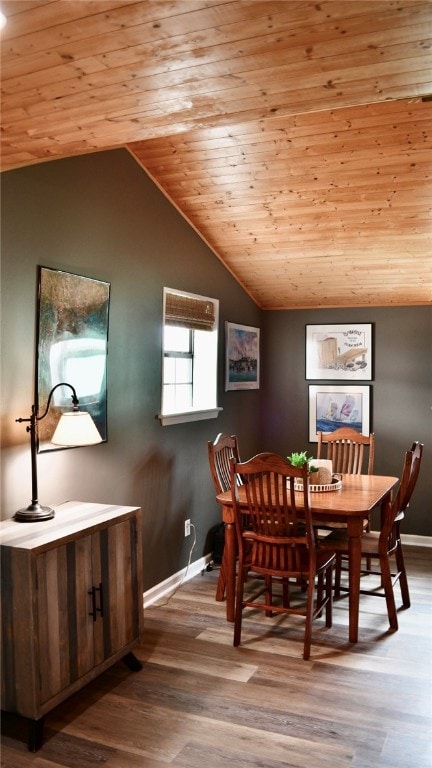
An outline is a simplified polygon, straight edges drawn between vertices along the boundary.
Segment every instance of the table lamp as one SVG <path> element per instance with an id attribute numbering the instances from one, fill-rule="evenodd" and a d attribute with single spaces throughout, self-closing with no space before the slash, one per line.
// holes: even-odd
<path id="1" fill-rule="evenodd" d="M 30 434 L 31 451 L 32 495 L 31 504 L 26 508 L 21 509 L 15 513 L 14 520 L 21 522 L 34 522 L 47 520 L 53 518 L 55 513 L 52 508 L 41 505 L 38 500 L 37 473 L 37 442 L 38 422 L 45 418 L 49 410 L 53 393 L 58 387 L 67 386 L 72 390 L 72 411 L 61 415 L 53 436 L 51 442 L 57 445 L 70 447 L 96 444 L 102 442 L 101 436 L 90 414 L 79 410 L 79 401 L 77 397 L 75 388 L 67 382 L 60 382 L 52 388 L 49 394 L 46 408 L 43 414 L 38 415 L 36 405 L 32 405 L 32 412 L 30 418 L 18 418 L 15 422 L 30 422 L 26 429 Z"/>

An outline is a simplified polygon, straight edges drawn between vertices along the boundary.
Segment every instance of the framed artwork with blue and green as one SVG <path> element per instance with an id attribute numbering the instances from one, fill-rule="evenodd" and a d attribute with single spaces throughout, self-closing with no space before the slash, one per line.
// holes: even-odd
<path id="1" fill-rule="evenodd" d="M 260 328 L 226 322 L 225 327 L 226 344 L 225 379 L 225 390 L 259 389 L 260 371 Z"/>
<path id="2" fill-rule="evenodd" d="M 36 348 L 35 402 L 39 413 L 45 409 L 50 392 L 57 384 L 66 382 L 75 388 L 81 409 L 90 412 L 104 443 L 107 439 L 107 366 L 110 283 L 48 267 L 38 266 L 37 333 Z M 54 393 L 47 417 L 39 423 L 38 452 L 60 449 L 50 442 L 61 413 L 72 404 L 70 389 L 66 387 L 58 387 Z"/>
<path id="3" fill-rule="evenodd" d="M 369 435 L 371 430 L 371 418 L 370 393 L 371 387 L 367 385 L 358 386 L 352 385 L 309 385 L 309 442 L 318 442 L 317 431 L 332 432 L 339 428 L 348 426 L 363 435 Z"/>

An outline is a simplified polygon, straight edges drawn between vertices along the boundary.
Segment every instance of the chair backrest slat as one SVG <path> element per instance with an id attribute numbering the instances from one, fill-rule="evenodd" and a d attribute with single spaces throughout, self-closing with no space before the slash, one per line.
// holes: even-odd
<path id="1" fill-rule="evenodd" d="M 233 457 L 237 462 L 240 461 L 238 443 L 236 436 L 223 433 L 219 433 L 213 442 L 208 441 L 208 454 L 211 473 L 216 492 L 218 494 L 229 490 L 231 481 L 230 474 L 230 461 Z"/>
<path id="2" fill-rule="evenodd" d="M 331 432 L 318 432 L 317 459 L 324 458 L 324 445 L 326 450 L 326 458 L 332 461 L 334 472 L 346 474 L 362 474 L 366 468 L 365 463 L 365 445 L 369 451 L 367 466 L 367 474 L 373 474 L 375 442 L 374 432 L 367 436 L 359 433 L 351 427 L 342 427 Z"/>

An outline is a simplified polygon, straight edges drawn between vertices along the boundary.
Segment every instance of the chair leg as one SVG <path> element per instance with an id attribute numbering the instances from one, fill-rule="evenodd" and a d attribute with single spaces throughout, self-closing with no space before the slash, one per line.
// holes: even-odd
<path id="1" fill-rule="evenodd" d="M 334 595 L 335 599 L 340 599 L 340 585 L 341 581 L 342 561 L 342 556 L 340 553 L 336 553 L 335 579 L 334 582 Z"/>
<path id="2" fill-rule="evenodd" d="M 312 633 L 312 627 L 314 607 L 314 597 L 315 587 L 314 580 L 310 579 L 308 584 L 307 593 L 307 608 L 305 622 L 304 648 L 303 657 L 304 661 L 310 659 L 310 653 Z"/>
<path id="3" fill-rule="evenodd" d="M 234 629 L 234 635 L 233 644 L 235 647 L 239 645 L 241 640 L 241 634 L 243 603 L 244 586 L 248 572 L 239 567 L 238 571 L 236 591 L 235 602 Z"/>
<path id="4" fill-rule="evenodd" d="M 380 558 L 380 564 L 382 579 L 382 585 L 384 589 L 390 627 L 394 631 L 398 630 L 398 622 L 392 580 L 389 558 L 388 557 Z"/>
<path id="5" fill-rule="evenodd" d="M 218 579 L 216 593 L 215 600 L 220 602 L 224 600 L 225 595 L 226 583 L 226 577 L 224 563 L 222 559 L 222 561 Z"/>
<path id="6" fill-rule="evenodd" d="M 400 574 L 399 579 L 402 598 L 402 601 L 404 608 L 409 608 L 411 604 L 410 599 L 408 584 L 405 566 L 402 548 L 400 541 L 395 553 L 396 564 L 397 570 Z"/>
<path id="7" fill-rule="evenodd" d="M 332 611 L 333 589 L 333 568 L 328 568 L 326 572 L 325 579 L 325 588 L 326 606 L 325 611 L 326 623 L 326 627 L 330 628 L 332 625 Z"/>
<path id="8" fill-rule="evenodd" d="M 283 606 L 289 608 L 290 606 L 290 594 L 289 583 L 288 579 L 283 579 Z"/>
<path id="9" fill-rule="evenodd" d="M 372 567 L 372 559 L 370 556 L 366 556 L 366 571 L 371 571 Z M 365 532 L 370 532 L 370 522 L 368 519 L 368 522 L 366 526 L 365 527 Z"/>
<path id="10" fill-rule="evenodd" d="M 272 617 L 273 615 L 271 608 L 273 601 L 273 584 L 271 576 L 265 576 L 265 588 L 266 586 L 265 595 L 265 601 L 268 608 L 265 612 L 266 617 Z"/>
<path id="11" fill-rule="evenodd" d="M 323 575 L 324 574 L 320 573 L 317 578 L 316 591 L 316 598 L 317 602 L 316 603 L 318 609 L 323 603 L 324 588 L 323 581 Z M 317 615 L 317 618 L 320 618 L 322 615 L 322 611 L 321 609 Z"/>

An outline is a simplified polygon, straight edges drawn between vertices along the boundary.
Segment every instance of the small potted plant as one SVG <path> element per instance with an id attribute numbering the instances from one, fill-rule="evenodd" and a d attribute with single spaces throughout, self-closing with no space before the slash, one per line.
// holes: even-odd
<path id="1" fill-rule="evenodd" d="M 312 462 L 314 461 L 313 457 L 307 457 L 307 451 L 303 451 L 301 452 L 294 452 L 289 456 L 287 457 L 291 464 L 296 467 L 302 467 L 306 464 L 308 465 L 308 469 L 309 475 L 318 471 L 318 467 L 315 467 Z"/>

